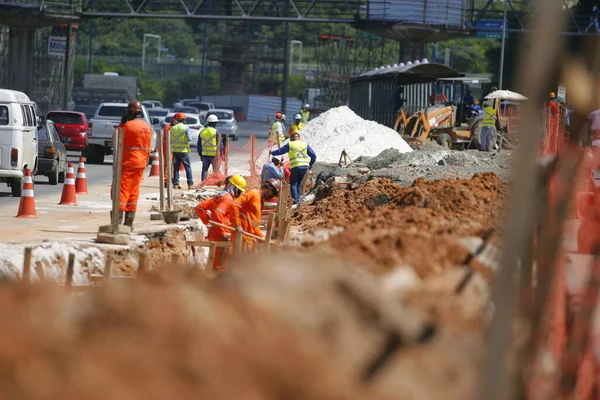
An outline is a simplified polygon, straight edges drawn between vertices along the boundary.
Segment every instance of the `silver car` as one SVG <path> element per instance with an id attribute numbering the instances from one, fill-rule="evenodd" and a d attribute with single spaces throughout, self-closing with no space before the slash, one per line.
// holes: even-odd
<path id="1" fill-rule="evenodd" d="M 207 113 L 207 117 L 211 115 L 215 115 L 220 120 L 217 124 L 217 129 L 220 134 L 225 135 L 231 139 L 231 140 L 236 141 L 239 139 L 237 132 L 238 132 L 238 124 L 233 110 L 229 109 L 212 109 Z"/>

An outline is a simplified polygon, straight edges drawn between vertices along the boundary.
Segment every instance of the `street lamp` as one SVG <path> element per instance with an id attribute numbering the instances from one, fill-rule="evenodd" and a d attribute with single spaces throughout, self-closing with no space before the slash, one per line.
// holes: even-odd
<path id="1" fill-rule="evenodd" d="M 146 70 L 145 69 L 145 65 L 146 47 L 148 45 L 147 40 L 149 38 L 158 39 L 158 48 L 157 63 L 160 63 L 161 53 L 161 49 L 162 39 L 160 35 L 148 34 L 144 34 L 143 37 L 143 42 L 142 63 L 142 71 Z"/>

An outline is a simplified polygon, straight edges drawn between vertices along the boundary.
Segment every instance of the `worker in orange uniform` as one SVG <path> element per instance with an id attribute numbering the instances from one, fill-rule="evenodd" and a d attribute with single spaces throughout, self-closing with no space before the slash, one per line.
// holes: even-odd
<path id="1" fill-rule="evenodd" d="M 235 227 L 238 232 L 246 232 L 260 237 L 264 237 L 260 227 L 263 206 L 265 201 L 277 196 L 278 194 L 277 184 L 275 179 L 270 179 L 263 184 L 260 190 L 251 190 L 244 193 L 231 204 L 231 217 L 232 227 Z M 243 248 L 246 252 L 254 247 L 254 238 L 243 235 Z"/>
<path id="2" fill-rule="evenodd" d="M 135 100 L 129 103 L 127 107 L 127 120 L 122 126 L 124 136 L 123 141 L 123 148 L 122 169 L 119 204 L 119 217 L 125 211 L 125 225 L 132 227 L 137 209 L 137 205 L 141 181 L 150 156 L 153 133 L 152 129 L 143 118 L 143 106 L 139 101 Z"/>
<path id="3" fill-rule="evenodd" d="M 212 221 L 225 225 L 231 226 L 231 206 L 234 200 L 240 196 L 246 189 L 246 181 L 241 175 L 234 175 L 226 179 L 224 190 L 215 196 L 198 204 L 195 208 L 196 213 L 203 223 L 207 224 Z M 210 226 L 208 233 L 208 240 L 213 241 L 230 241 L 231 236 L 231 232 L 224 228 L 217 226 Z M 229 251 L 226 251 L 222 248 L 217 248 L 212 267 L 213 270 L 223 270 L 225 258 Z"/>

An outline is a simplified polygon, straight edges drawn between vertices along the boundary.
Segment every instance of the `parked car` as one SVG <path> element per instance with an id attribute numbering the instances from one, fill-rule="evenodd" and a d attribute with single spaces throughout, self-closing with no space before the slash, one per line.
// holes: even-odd
<path id="1" fill-rule="evenodd" d="M 201 113 L 200 112 L 196 107 L 182 106 L 178 106 L 173 109 L 172 112 L 175 113 L 181 112 L 187 114 L 193 114 L 197 115 Z"/>
<path id="2" fill-rule="evenodd" d="M 87 138 L 88 122 L 84 113 L 72 111 L 51 111 L 46 114 L 46 119 L 53 121 L 60 135 L 64 139 L 65 146 L 67 150 L 78 151 L 83 151 L 87 146 Z"/>
<path id="3" fill-rule="evenodd" d="M 195 101 L 197 102 L 191 102 L 186 105 L 190 107 L 195 107 L 200 111 L 199 114 L 201 118 L 201 121 L 204 123 L 208 114 L 208 112 L 215 109 L 214 105 L 212 103 Z"/>
<path id="4" fill-rule="evenodd" d="M 84 113 L 88 121 L 89 120 L 94 116 L 96 111 L 98 107 L 98 105 L 76 105 L 74 109 L 74 111 Z"/>
<path id="5" fill-rule="evenodd" d="M 141 103 L 148 109 L 157 108 L 163 108 L 163 105 L 161 101 L 155 100 L 146 100 Z"/>
<path id="6" fill-rule="evenodd" d="M 199 115 L 195 114 L 186 114 L 186 125 L 189 129 L 191 137 L 190 144 L 192 147 L 196 147 L 197 145 L 199 133 L 204 129 L 204 126 L 200 123 L 200 119 Z M 164 127 L 173 121 L 173 117 L 176 113 L 170 113 L 165 119 Z"/>
<path id="7" fill-rule="evenodd" d="M 60 136 L 55 124 L 52 120 L 47 119 L 43 121 L 37 130 L 38 150 L 38 167 L 36 175 L 43 175 L 48 177 L 50 185 L 56 185 L 64 182 L 67 165 L 67 152 L 63 142 L 65 139 Z"/>
<path id="8" fill-rule="evenodd" d="M 166 116 L 170 113 L 169 109 L 154 107 L 156 108 L 152 108 L 148 109 L 148 113 L 150 117 L 158 119 L 160 124 L 162 124 L 165 120 Z"/>
<path id="9" fill-rule="evenodd" d="M 18 91 L 0 89 L 0 182 L 7 182 L 13 196 L 20 197 L 22 190 L 22 183 L 25 169 L 29 168 L 34 176 L 37 168 L 38 152 L 36 133 L 38 122 L 35 103 L 31 101 L 27 95 Z"/>
<path id="10" fill-rule="evenodd" d="M 94 117 L 89 121 L 88 128 L 88 146 L 83 153 L 89 164 L 103 164 L 105 155 L 113 154 L 113 136 L 122 118 L 126 113 L 128 103 L 102 103 L 98 109 Z M 159 125 L 158 119 L 150 117 L 146 108 L 143 106 L 143 116 L 145 121 L 152 127 Z M 154 127 L 151 145 L 151 149 L 155 148 L 157 141 L 157 131 Z M 151 162 L 151 156 L 149 162 Z"/>
<path id="11" fill-rule="evenodd" d="M 230 138 L 231 140 L 236 141 L 239 139 L 237 132 L 238 132 L 238 124 L 236 118 L 235 120 L 234 111 L 229 109 L 213 109 L 208 112 L 207 117 L 210 115 L 215 115 L 220 120 L 217 124 L 217 129 L 219 133 Z"/>

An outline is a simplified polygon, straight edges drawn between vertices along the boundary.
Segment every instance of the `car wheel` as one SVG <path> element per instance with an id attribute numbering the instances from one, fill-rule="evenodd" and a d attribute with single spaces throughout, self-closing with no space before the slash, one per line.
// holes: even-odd
<path id="1" fill-rule="evenodd" d="M 55 168 L 48 174 L 49 182 L 50 185 L 57 185 L 58 183 L 59 174 L 58 171 L 58 166 Z"/>
<path id="2" fill-rule="evenodd" d="M 15 179 L 11 179 L 11 193 L 13 197 L 21 197 L 22 193 L 22 178 L 13 178 Z"/>
<path id="3" fill-rule="evenodd" d="M 60 172 L 59 171 L 58 178 L 58 183 L 64 183 L 65 179 L 65 172 L 64 170 Z"/>

